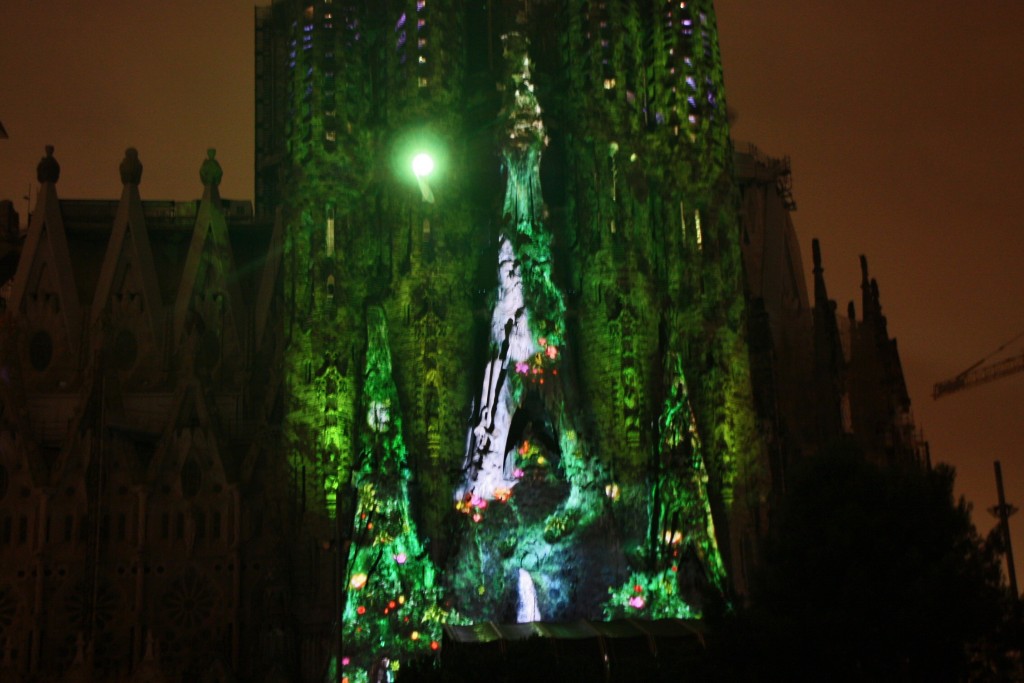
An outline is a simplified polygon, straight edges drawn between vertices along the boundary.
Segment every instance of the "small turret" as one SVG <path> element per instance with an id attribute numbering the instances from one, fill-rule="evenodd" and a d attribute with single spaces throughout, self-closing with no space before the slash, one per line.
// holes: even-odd
<path id="1" fill-rule="evenodd" d="M 223 174 L 222 168 L 219 162 L 215 159 L 216 155 L 216 148 L 208 148 L 207 153 L 207 158 L 203 162 L 200 169 L 200 178 L 204 186 L 218 187 L 221 181 Z"/>
<path id="2" fill-rule="evenodd" d="M 45 148 L 46 155 L 40 161 L 37 166 L 37 180 L 41 183 L 56 183 L 60 175 L 60 166 L 53 155 L 54 149 L 54 145 L 47 145 Z"/>
<path id="3" fill-rule="evenodd" d="M 120 176 L 122 184 L 127 185 L 139 185 L 141 181 L 143 166 L 139 159 L 138 152 L 134 147 L 130 147 L 125 150 L 125 157 L 121 162 L 119 168 Z"/>
<path id="4" fill-rule="evenodd" d="M 199 174 L 204 187 L 204 200 L 208 197 L 219 203 L 220 199 L 219 192 L 219 185 L 223 176 L 223 171 L 219 162 L 215 159 L 216 153 L 216 148 L 208 148 L 207 153 L 207 157 L 202 163 Z"/>

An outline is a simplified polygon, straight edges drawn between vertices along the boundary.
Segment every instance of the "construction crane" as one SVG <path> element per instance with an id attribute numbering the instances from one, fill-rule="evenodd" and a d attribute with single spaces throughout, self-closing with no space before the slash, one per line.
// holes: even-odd
<path id="1" fill-rule="evenodd" d="M 933 388 L 933 400 L 949 394 L 980 384 L 986 383 L 1024 370 L 1024 351 L 1005 359 L 994 362 L 988 363 L 990 358 L 1024 336 L 1022 332 L 951 379 L 936 383 Z"/>

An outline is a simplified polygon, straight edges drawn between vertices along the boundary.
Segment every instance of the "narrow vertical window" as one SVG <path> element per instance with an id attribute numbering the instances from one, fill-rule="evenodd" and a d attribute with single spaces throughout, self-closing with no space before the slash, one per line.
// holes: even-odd
<path id="1" fill-rule="evenodd" d="M 335 251 L 335 215 L 333 206 L 328 206 L 327 211 L 325 248 L 327 256 L 333 256 Z"/>

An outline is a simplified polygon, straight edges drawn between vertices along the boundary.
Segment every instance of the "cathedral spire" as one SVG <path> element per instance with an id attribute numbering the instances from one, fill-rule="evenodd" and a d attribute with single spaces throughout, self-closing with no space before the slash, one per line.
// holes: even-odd
<path id="1" fill-rule="evenodd" d="M 836 304 L 828 298 L 825 282 L 819 241 L 815 238 L 812 242 L 813 268 L 815 288 L 815 297 L 813 313 L 814 368 L 813 377 L 816 393 L 815 407 L 820 413 L 814 423 L 818 426 L 820 442 L 825 443 L 839 436 L 843 429 L 841 402 L 845 361 L 836 318 Z"/>
<path id="2" fill-rule="evenodd" d="M 859 259 L 861 272 L 862 310 L 861 309 L 862 320 L 866 322 L 870 319 L 874 319 L 875 307 L 875 298 L 872 292 L 867 259 L 865 255 L 860 255 Z"/>
<path id="3" fill-rule="evenodd" d="M 819 241 L 815 237 L 812 241 L 813 270 L 815 293 L 815 308 L 826 306 L 828 303 L 828 296 L 822 268 L 821 254 Z"/>

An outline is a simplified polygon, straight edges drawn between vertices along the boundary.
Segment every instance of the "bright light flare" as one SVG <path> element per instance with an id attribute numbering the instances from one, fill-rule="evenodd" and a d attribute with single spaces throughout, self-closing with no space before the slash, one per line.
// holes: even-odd
<path id="1" fill-rule="evenodd" d="M 430 175 L 433 171 L 435 167 L 435 163 L 432 157 L 425 152 L 421 152 L 412 159 L 412 168 L 414 175 L 418 178 L 424 178 Z"/>

